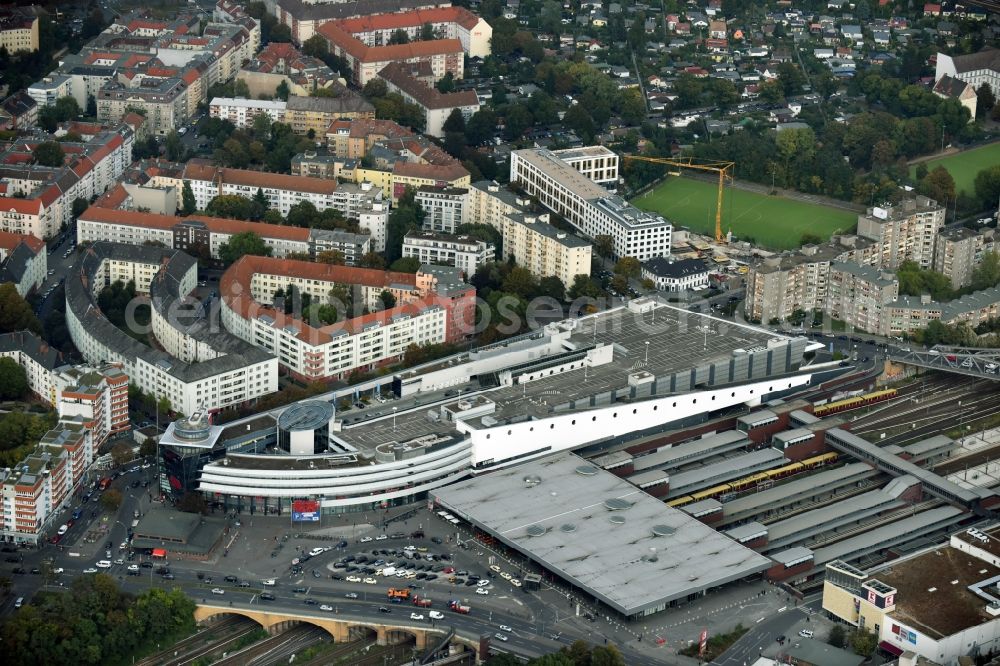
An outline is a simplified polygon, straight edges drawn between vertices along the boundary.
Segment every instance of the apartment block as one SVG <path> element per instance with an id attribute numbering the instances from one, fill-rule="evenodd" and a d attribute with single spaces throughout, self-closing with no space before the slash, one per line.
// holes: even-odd
<path id="1" fill-rule="evenodd" d="M 424 119 L 424 133 L 433 137 L 443 138 L 445 134 L 444 125 L 451 114 L 457 110 L 467 122 L 481 108 L 477 93 L 473 90 L 465 90 L 443 93 L 434 87 L 435 78 L 426 62 L 415 63 L 393 62 L 379 71 L 378 77 L 384 81 L 389 92 L 400 94 L 405 102 L 414 104 L 422 111 Z"/>
<path id="2" fill-rule="evenodd" d="M 602 235 L 611 236 L 614 254 L 618 258 L 629 256 L 645 261 L 651 258 L 670 255 L 672 225 L 662 217 L 636 208 L 620 197 L 612 194 L 550 151 L 543 149 L 527 149 L 512 152 L 510 162 L 510 181 L 517 184 L 530 196 L 536 197 L 540 203 L 565 219 L 585 236 L 592 238 Z"/>
<path id="3" fill-rule="evenodd" d="M 936 241 L 933 268 L 950 279 L 952 287 L 957 290 L 972 283 L 973 273 L 982 260 L 985 253 L 996 251 L 995 229 L 974 230 L 964 227 L 942 229 Z"/>
<path id="4" fill-rule="evenodd" d="M 67 505 L 75 488 L 81 482 L 83 473 L 93 461 L 94 446 L 89 431 L 81 423 L 70 421 L 59 425 L 44 436 L 33 452 L 11 468 L 0 471 L 0 489 L 3 507 L 1 535 L 4 541 L 27 545 L 37 545 L 56 525 L 61 509 Z"/>
<path id="5" fill-rule="evenodd" d="M 234 235 L 248 232 L 257 234 L 271 249 L 274 257 L 283 258 L 292 254 L 308 254 L 314 257 L 319 253 L 328 250 L 341 250 L 349 264 L 353 263 L 364 254 L 374 249 L 372 236 L 339 230 L 311 229 L 204 216 L 192 216 L 181 218 L 171 215 L 144 213 L 92 206 L 81 215 L 77 224 L 77 243 L 104 241 L 132 245 L 158 244 L 196 255 L 198 247 L 206 248 L 211 257 L 218 258 L 222 247 Z M 380 231 L 384 245 L 384 224 L 378 224 L 376 230 Z M 384 221 L 384 211 L 378 211 L 379 220 Z"/>
<path id="6" fill-rule="evenodd" d="M 885 273 L 871 267 L 853 263 L 833 262 L 830 266 L 827 301 L 824 309 L 828 315 L 858 329 L 879 334 L 883 333 L 884 310 L 886 305 L 895 301 L 898 297 L 898 282 L 891 273 Z"/>
<path id="7" fill-rule="evenodd" d="M 273 122 L 285 122 L 286 102 L 279 100 L 265 100 L 238 98 L 215 97 L 211 101 L 209 107 L 210 116 L 217 119 L 229 121 L 239 128 L 251 127 L 258 116 L 266 116 Z"/>
<path id="8" fill-rule="evenodd" d="M 455 269 L 440 267 L 425 273 L 423 268 L 415 275 L 261 257 L 245 256 L 228 269 L 220 283 L 222 321 L 226 329 L 242 339 L 276 355 L 280 364 L 292 375 L 310 381 L 343 378 L 358 369 L 368 370 L 399 359 L 409 346 L 461 340 L 471 331 L 474 321 L 475 289 L 463 282 Z M 356 310 L 367 307 L 370 314 L 348 313 L 336 323 L 328 325 L 303 320 L 270 306 L 275 292 L 293 287 L 311 296 L 314 303 L 328 303 L 331 289 L 338 285 L 351 287 Z M 394 295 L 396 306 L 384 310 L 380 296 L 384 290 Z M 442 279 L 446 272 L 454 273 L 453 277 Z"/>
<path id="9" fill-rule="evenodd" d="M 98 448 L 112 435 L 127 431 L 131 428 L 128 407 L 128 395 L 129 379 L 120 366 L 108 365 L 98 368 L 79 366 L 59 368 L 52 376 L 58 398 L 56 408 L 61 418 L 78 417 L 91 432 L 93 445 Z"/>
<path id="10" fill-rule="evenodd" d="M 323 137 L 333 121 L 337 119 L 375 119 L 375 110 L 371 103 L 359 95 L 345 88 L 339 97 L 320 97 L 290 96 L 286 104 L 285 121 L 296 133 L 306 135 L 311 131 L 315 137 Z"/>
<path id="11" fill-rule="evenodd" d="M 0 283 L 9 282 L 14 284 L 19 295 L 23 297 L 35 289 L 41 287 L 47 276 L 47 254 L 45 242 L 35 236 L 0 232 Z"/>
<path id="12" fill-rule="evenodd" d="M 314 151 L 305 151 L 294 156 L 291 161 L 291 171 L 292 175 L 335 180 L 341 177 L 343 171 L 352 172 L 356 165 L 356 160 L 349 159 L 327 154 L 319 154 Z"/>
<path id="13" fill-rule="evenodd" d="M 463 188 L 445 188 L 433 186 L 421 186 L 416 191 L 414 200 L 424 213 L 424 218 L 422 225 L 425 231 L 437 232 L 450 234 L 455 233 L 455 229 L 465 223 L 465 210 L 470 190 Z"/>
<path id="14" fill-rule="evenodd" d="M 512 257 L 517 265 L 526 268 L 537 278 L 552 276 L 558 277 L 568 289 L 572 285 L 575 275 L 584 274 L 589 275 L 591 270 L 592 248 L 590 243 L 579 237 L 556 228 L 548 222 L 548 215 L 537 215 L 521 213 L 512 213 L 505 216 L 502 234 L 504 257 Z"/>
<path id="15" fill-rule="evenodd" d="M 864 215 L 858 215 L 857 235 L 875 242 L 878 247 L 872 263 L 878 268 L 895 270 L 905 261 L 913 261 L 923 268 L 931 268 L 934 263 L 935 242 L 945 220 L 945 208 L 929 198 L 922 195 L 904 200 L 895 206 L 870 207 Z"/>
<path id="16" fill-rule="evenodd" d="M 483 224 L 488 225 L 503 233 L 505 218 L 509 215 L 515 213 L 530 213 L 531 201 L 526 197 L 518 195 L 495 181 L 483 181 L 473 182 L 468 191 L 468 199 L 464 209 L 466 222 L 470 224 Z"/>
<path id="17" fill-rule="evenodd" d="M 404 236 L 402 248 L 402 257 L 417 257 L 422 264 L 431 264 L 453 266 L 461 270 L 466 279 L 474 275 L 480 265 L 494 260 L 495 250 L 493 245 L 468 236 L 460 235 L 459 236 L 425 231 L 410 231 Z"/>
<path id="18" fill-rule="evenodd" d="M 2 8 L 0 12 L 0 47 L 5 48 L 9 54 L 37 51 L 39 47 L 39 19 L 33 7 L 18 7 L 9 5 Z"/>

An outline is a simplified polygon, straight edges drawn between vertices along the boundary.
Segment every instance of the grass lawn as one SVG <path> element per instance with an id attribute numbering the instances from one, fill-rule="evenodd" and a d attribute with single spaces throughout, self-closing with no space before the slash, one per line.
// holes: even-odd
<path id="1" fill-rule="evenodd" d="M 739 238 L 752 238 L 758 245 L 778 250 L 798 247 L 801 236 L 806 233 L 812 233 L 826 239 L 836 232 L 848 232 L 856 225 L 857 215 L 849 211 L 731 188 L 724 191 L 722 223 L 723 233 L 730 231 Z M 679 177 L 668 178 L 653 190 L 631 201 L 638 208 L 659 213 L 675 224 L 688 227 L 693 231 L 714 234 L 717 185 L 706 182 Z"/>
<path id="2" fill-rule="evenodd" d="M 945 157 L 925 162 L 929 171 L 938 166 L 943 166 L 949 171 L 955 182 L 957 192 L 965 191 L 967 195 L 974 196 L 974 180 L 978 172 L 982 170 L 1000 163 L 1000 141 Z M 916 167 L 911 167 L 911 177 L 915 177 Z"/>

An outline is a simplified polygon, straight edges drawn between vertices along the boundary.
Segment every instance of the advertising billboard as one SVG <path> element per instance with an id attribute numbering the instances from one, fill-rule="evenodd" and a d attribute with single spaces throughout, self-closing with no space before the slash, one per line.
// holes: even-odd
<path id="1" fill-rule="evenodd" d="M 318 522 L 320 519 L 320 502 L 313 500 L 293 500 L 292 505 L 292 522 Z"/>

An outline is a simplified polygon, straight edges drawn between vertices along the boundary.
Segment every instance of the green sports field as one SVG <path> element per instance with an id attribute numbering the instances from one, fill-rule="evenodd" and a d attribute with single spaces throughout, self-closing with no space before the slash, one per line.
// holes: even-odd
<path id="1" fill-rule="evenodd" d="M 811 233 L 826 239 L 836 232 L 848 232 L 856 225 L 857 215 L 849 211 L 772 196 L 768 196 L 727 187 L 724 194 L 722 224 L 724 234 L 731 230 L 736 237 L 752 238 L 760 246 L 778 250 L 798 247 L 801 235 Z M 678 177 L 671 177 L 647 193 L 631 201 L 639 208 L 659 213 L 677 225 L 686 226 L 693 231 L 714 234 L 717 186 L 711 183 Z"/>
<path id="2" fill-rule="evenodd" d="M 979 171 L 1000 163 L 1000 141 L 980 147 L 926 162 L 929 171 L 938 166 L 943 166 L 949 171 L 955 182 L 957 192 L 965 191 L 969 196 L 975 196 L 974 181 Z M 915 177 L 916 167 L 911 167 L 911 177 Z"/>

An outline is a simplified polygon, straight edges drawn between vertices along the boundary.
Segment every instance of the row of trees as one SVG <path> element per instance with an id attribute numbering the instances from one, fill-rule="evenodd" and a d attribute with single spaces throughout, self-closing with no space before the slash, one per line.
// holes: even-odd
<path id="1" fill-rule="evenodd" d="M 123 592 L 108 575 L 97 574 L 75 578 L 68 592 L 38 594 L 33 602 L 15 612 L 0 631 L 8 660 L 28 664 L 98 664 L 121 663 L 125 655 L 132 654 L 157 642 L 166 642 L 194 630 L 194 602 L 180 590 L 151 589 L 135 596 Z"/>
<path id="2" fill-rule="evenodd" d="M 214 118 L 205 118 L 199 128 L 200 135 L 211 139 L 213 150 L 213 161 L 218 165 L 235 168 L 260 167 L 273 172 L 286 173 L 290 171 L 292 156 L 315 147 L 313 136 L 303 137 L 295 134 L 290 126 L 284 123 L 273 122 L 265 115 L 258 115 L 250 127 L 237 129 L 231 121 Z"/>
<path id="3" fill-rule="evenodd" d="M 563 647 L 557 652 L 532 659 L 527 662 L 528 666 L 624 666 L 626 661 L 615 645 L 599 645 L 595 646 L 581 640 L 577 640 L 569 646 Z M 489 661 L 490 666 L 513 666 L 524 663 L 510 655 L 503 654 L 492 656 Z"/>
<path id="4" fill-rule="evenodd" d="M 35 414 L 13 411 L 0 416 L 0 467 L 12 467 L 22 460 L 34 450 L 40 439 L 46 432 L 55 426 L 57 418 L 55 412 Z"/>

